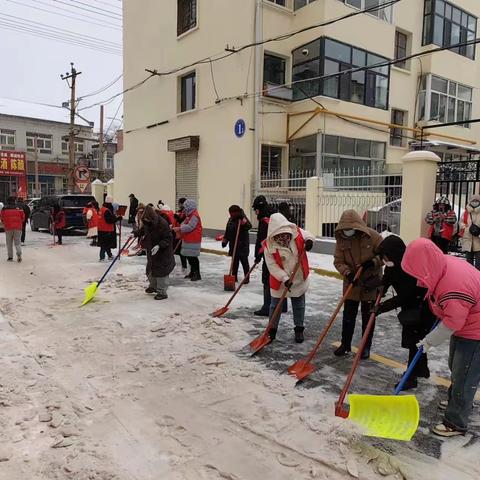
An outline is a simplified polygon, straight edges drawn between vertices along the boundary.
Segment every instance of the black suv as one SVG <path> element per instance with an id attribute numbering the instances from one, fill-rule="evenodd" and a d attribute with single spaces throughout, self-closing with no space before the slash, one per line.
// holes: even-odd
<path id="1" fill-rule="evenodd" d="M 31 214 L 30 221 L 32 231 L 37 231 L 40 229 L 47 229 L 52 232 L 51 224 L 52 220 L 52 210 L 54 205 L 58 205 L 65 211 L 66 221 L 66 229 L 85 229 L 83 218 L 83 209 L 89 202 L 96 201 L 92 195 L 58 195 L 42 197 Z"/>

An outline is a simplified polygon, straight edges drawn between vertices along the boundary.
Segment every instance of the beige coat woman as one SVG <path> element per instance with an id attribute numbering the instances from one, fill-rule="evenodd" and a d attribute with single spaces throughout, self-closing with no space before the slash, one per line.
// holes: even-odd
<path id="1" fill-rule="evenodd" d="M 334 266 L 344 278 L 344 292 L 348 286 L 348 282 L 345 277 L 350 273 L 355 273 L 360 265 L 372 259 L 374 260 L 374 267 L 369 269 L 362 273 L 358 286 L 354 287 L 348 297 L 348 300 L 361 301 L 373 301 L 376 297 L 376 286 L 380 285 L 381 281 L 381 260 L 376 258 L 379 246 L 383 240 L 382 236 L 374 230 L 368 227 L 355 210 L 348 210 L 343 213 L 335 230 L 336 246 L 334 256 Z M 343 234 L 343 230 L 349 230 L 352 229 L 358 231 L 353 237 L 348 238 Z"/>
<path id="2" fill-rule="evenodd" d="M 466 207 L 466 214 L 461 217 L 460 224 L 460 230 L 463 231 L 462 246 L 462 250 L 465 252 L 480 252 L 480 237 L 475 237 L 471 234 L 470 229 L 471 225 L 474 224 L 480 227 L 480 205 L 476 207 L 472 206 L 472 201 L 474 205 L 480 202 L 480 195 L 473 195 L 469 203 Z"/>

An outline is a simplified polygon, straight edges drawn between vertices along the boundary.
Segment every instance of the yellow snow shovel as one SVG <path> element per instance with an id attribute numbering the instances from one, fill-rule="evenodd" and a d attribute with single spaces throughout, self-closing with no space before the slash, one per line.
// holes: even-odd
<path id="1" fill-rule="evenodd" d="M 123 251 L 124 250 L 129 247 L 132 242 L 133 244 L 134 237 L 132 234 L 127 240 L 123 246 L 109 266 L 104 274 L 98 282 L 94 282 L 89 285 L 84 289 L 85 297 L 83 302 L 81 306 L 88 304 L 94 298 L 99 287 L 103 282 L 115 263 L 120 257 Z"/>
<path id="2" fill-rule="evenodd" d="M 365 435 L 397 440 L 410 441 L 418 428 L 420 415 L 418 401 L 414 395 L 397 396 L 361 395 L 348 395 L 350 406 L 349 410 L 345 409 L 344 402 L 356 371 L 360 362 L 361 356 L 374 325 L 376 314 L 374 310 L 371 315 L 354 360 L 349 374 L 336 404 L 335 415 L 342 418 L 348 418 L 365 429 Z M 377 296 L 375 306 L 378 306 L 382 298 L 382 291 Z M 410 371 L 414 368 L 412 364 Z"/>

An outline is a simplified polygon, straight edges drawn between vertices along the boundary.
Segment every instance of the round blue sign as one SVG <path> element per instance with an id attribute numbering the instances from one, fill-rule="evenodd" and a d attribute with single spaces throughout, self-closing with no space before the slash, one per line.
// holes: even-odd
<path id="1" fill-rule="evenodd" d="M 243 137 L 246 131 L 246 124 L 244 120 L 243 119 L 239 119 L 235 124 L 234 129 L 235 135 L 239 138 Z"/>

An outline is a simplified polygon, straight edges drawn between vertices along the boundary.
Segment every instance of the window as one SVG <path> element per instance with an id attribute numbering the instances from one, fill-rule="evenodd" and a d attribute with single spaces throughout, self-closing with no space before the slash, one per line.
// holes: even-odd
<path id="1" fill-rule="evenodd" d="M 270 54 L 264 54 L 264 83 L 267 83 L 275 85 L 284 85 L 286 82 L 285 74 L 286 76 L 286 60 L 280 57 Z"/>
<path id="2" fill-rule="evenodd" d="M 293 51 L 293 65 L 292 72 L 293 94 L 294 100 L 300 100 L 310 97 L 322 95 L 378 108 L 388 109 L 388 94 L 390 70 L 389 66 L 377 67 L 372 66 L 389 60 L 388 59 L 334 40 L 329 38 L 322 38 Z M 341 74 L 342 71 L 363 67 L 370 67 L 357 72 Z M 322 80 L 318 77 L 327 77 Z"/>
<path id="3" fill-rule="evenodd" d="M 281 6 L 285 7 L 286 5 L 286 0 L 267 0 L 270 1 L 272 3 L 274 3 L 280 6 Z"/>
<path id="4" fill-rule="evenodd" d="M 52 135 L 27 132 L 26 135 L 27 152 L 33 152 L 37 151 L 38 153 L 45 154 L 52 154 Z"/>
<path id="5" fill-rule="evenodd" d="M 403 58 L 407 56 L 407 48 L 408 36 L 404 33 L 397 30 L 395 33 L 395 60 Z M 407 67 L 407 62 L 404 60 L 396 63 L 395 62 L 395 66 L 399 68 L 406 69 Z"/>
<path id="6" fill-rule="evenodd" d="M 197 0 L 177 0 L 177 37 L 189 31 L 197 26 Z"/>
<path id="7" fill-rule="evenodd" d="M 437 121 L 441 123 L 466 121 L 471 119 L 472 111 L 472 88 L 453 81 L 429 74 L 424 76 L 421 81 L 421 90 L 419 94 L 419 120 L 428 121 Z M 466 123 L 460 126 L 466 128 L 470 128 L 470 124 Z"/>
<path id="8" fill-rule="evenodd" d="M 294 10 L 297 10 L 309 4 L 314 2 L 316 0 L 294 0 Z"/>
<path id="9" fill-rule="evenodd" d="M 193 72 L 185 76 L 180 77 L 180 92 L 181 90 L 180 99 L 180 111 L 184 112 L 195 109 L 196 105 L 196 74 L 197 73 Z"/>
<path id="10" fill-rule="evenodd" d="M 385 160 L 386 150 L 386 144 L 382 142 L 338 136 L 328 135 L 324 135 L 323 142 L 323 171 L 330 172 L 345 169 L 351 170 L 356 169 L 362 169 L 362 171 L 367 171 L 378 161 Z"/>
<path id="11" fill-rule="evenodd" d="M 400 147 L 404 147 L 406 143 L 404 140 L 404 136 L 403 129 L 399 128 L 390 128 L 390 145 Z M 391 123 L 395 125 L 406 125 L 407 112 L 397 109 L 392 109 L 391 114 Z"/>
<path id="12" fill-rule="evenodd" d="M 444 47 L 475 40 L 477 28 L 477 18 L 474 16 L 450 3 L 443 0 L 425 0 L 424 9 L 423 38 L 422 45 L 435 44 Z M 450 50 L 473 60 L 475 59 L 475 44 L 454 47 Z"/>
<path id="13" fill-rule="evenodd" d="M 74 149 L 75 153 L 84 153 L 84 143 L 82 142 L 76 142 L 75 140 L 74 145 Z M 62 141 L 62 153 L 67 154 L 69 153 L 69 143 L 66 141 Z"/>
<path id="14" fill-rule="evenodd" d="M 316 170 L 317 156 L 317 134 L 304 137 L 293 140 L 289 143 L 289 170 L 293 170 L 306 172 L 304 176 L 310 176 L 309 172 L 313 172 Z"/>
<path id="15" fill-rule="evenodd" d="M 14 130 L 2 129 L 0 129 L 0 149 L 3 150 L 14 150 L 16 145 L 15 132 Z"/>
<path id="16" fill-rule="evenodd" d="M 282 164 L 282 149 L 281 147 L 266 145 L 262 145 L 261 154 L 261 176 L 265 176 L 274 175 L 280 176 L 281 172 Z"/>
<path id="17" fill-rule="evenodd" d="M 348 5 L 362 10 L 369 9 L 374 9 L 367 13 L 390 23 L 392 22 L 392 18 L 393 10 L 392 5 L 382 8 L 381 5 L 385 3 L 389 3 L 389 0 L 339 0 Z"/>

